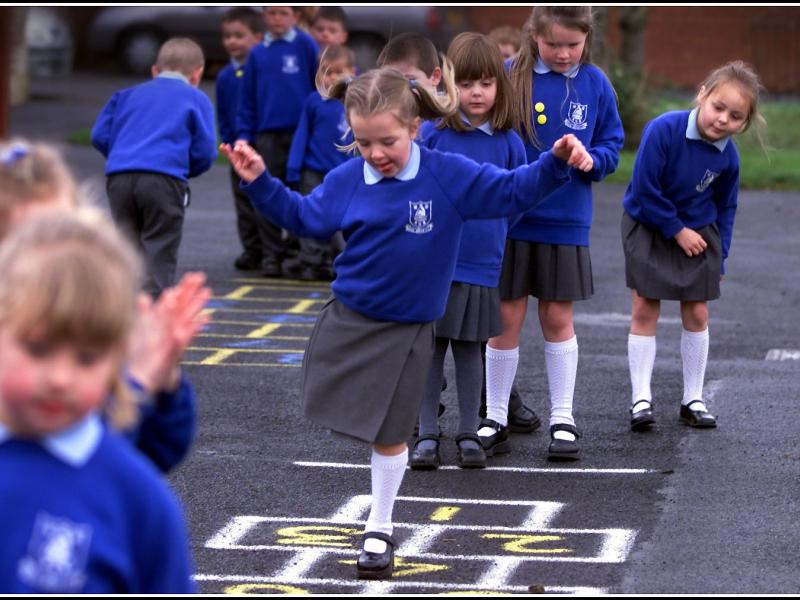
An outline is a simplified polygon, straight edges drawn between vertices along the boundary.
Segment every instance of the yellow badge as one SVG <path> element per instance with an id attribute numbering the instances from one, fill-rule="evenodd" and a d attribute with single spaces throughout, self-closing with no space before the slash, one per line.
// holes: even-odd
<path id="1" fill-rule="evenodd" d="M 543 112 L 545 108 L 543 103 L 541 102 L 537 102 L 534 106 L 535 111 L 539 113 Z"/>
<path id="2" fill-rule="evenodd" d="M 242 69 L 237 69 L 235 73 L 237 78 L 241 78 L 243 75 L 244 74 Z"/>
<path id="3" fill-rule="evenodd" d="M 537 118 L 537 122 L 539 125 L 543 125 L 547 122 L 547 118 L 544 114 L 540 114 Z"/>

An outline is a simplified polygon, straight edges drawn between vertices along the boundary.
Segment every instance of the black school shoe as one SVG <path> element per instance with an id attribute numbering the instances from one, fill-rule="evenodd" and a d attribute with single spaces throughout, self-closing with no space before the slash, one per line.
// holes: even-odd
<path id="1" fill-rule="evenodd" d="M 638 400 L 630 409 L 631 415 L 630 426 L 632 431 L 645 431 L 650 429 L 650 428 L 655 422 L 651 401 L 647 400 Z M 635 411 L 632 410 L 638 406 L 643 406 L 639 410 Z"/>
<path id="2" fill-rule="evenodd" d="M 486 456 L 492 456 L 498 454 L 509 453 L 511 449 L 510 443 L 508 439 L 508 428 L 491 419 L 485 418 L 480 421 L 479 429 L 486 427 L 490 427 L 496 431 L 487 437 L 479 436 L 478 437 L 485 452 Z"/>
<path id="3" fill-rule="evenodd" d="M 253 270 L 257 270 L 261 268 L 262 260 L 260 256 L 245 251 L 237 257 L 234 262 L 235 269 L 250 271 Z"/>
<path id="4" fill-rule="evenodd" d="M 409 465 L 412 470 L 435 470 L 440 466 L 441 462 L 439 451 L 439 436 L 433 435 L 426 435 L 418 438 L 415 443 L 414 447 L 409 457 Z M 423 450 L 419 448 L 419 443 L 424 440 L 434 440 L 436 444 L 435 448 Z"/>
<path id="5" fill-rule="evenodd" d="M 575 426 L 567 424 L 555 424 L 550 427 L 551 441 L 548 450 L 548 460 L 558 461 L 579 460 L 579 447 L 576 439 L 582 436 Z M 560 430 L 567 431 L 575 435 L 576 440 L 570 440 L 557 439 L 553 437 L 555 432 Z"/>
<path id="6" fill-rule="evenodd" d="M 686 405 L 681 405 L 679 418 L 683 422 L 691 427 L 700 428 L 712 428 L 716 427 L 716 417 L 707 411 L 703 410 L 695 410 L 691 409 L 691 406 L 696 403 L 702 403 L 702 400 L 695 400 Z"/>
<path id="7" fill-rule="evenodd" d="M 363 536 L 363 542 L 372 537 L 387 542 L 387 548 L 385 552 L 381 553 L 368 552 L 362 548 L 356 566 L 358 579 L 368 579 L 372 580 L 385 579 L 389 579 L 392 577 L 394 562 L 394 549 L 396 544 L 393 538 L 386 534 L 379 532 L 366 532 Z"/>
<path id="8" fill-rule="evenodd" d="M 470 433 L 464 433 L 456 436 L 455 440 L 458 448 L 458 466 L 461 468 L 486 468 L 486 454 L 482 446 L 482 442 L 476 434 Z M 467 440 L 472 440 L 478 444 L 477 448 L 470 446 L 462 446 L 461 442 Z"/>
<path id="9" fill-rule="evenodd" d="M 522 404 L 514 409 L 509 409 L 508 416 L 508 428 L 511 432 L 520 433 L 530 433 L 537 429 L 541 425 L 541 421 L 534 411 L 525 405 Z"/>

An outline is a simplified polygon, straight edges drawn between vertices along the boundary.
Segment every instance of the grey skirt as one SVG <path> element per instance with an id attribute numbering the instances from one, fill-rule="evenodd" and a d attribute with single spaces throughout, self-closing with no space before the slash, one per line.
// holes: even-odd
<path id="1" fill-rule="evenodd" d="M 374 320 L 354 312 L 332 297 L 324 305 L 310 336 L 304 357 L 301 393 L 305 416 L 312 421 L 331 430 L 369 442 L 387 445 L 403 443 L 411 436 L 416 423 L 433 354 L 434 339 L 432 322 L 409 324 Z"/>
<path id="2" fill-rule="evenodd" d="M 688 257 L 674 239 L 665 239 L 661 233 L 636 221 L 623 211 L 621 226 L 622 241 L 625 258 L 626 286 L 635 290 L 642 298 L 685 301 L 709 301 L 720 297 L 721 239 L 716 222 L 696 230 L 708 244 L 706 250 L 698 256 Z"/>
<path id="3" fill-rule="evenodd" d="M 590 254 L 588 247 L 571 245 L 543 244 L 519 240 L 506 239 L 499 290 L 501 299 L 505 300 L 521 298 L 530 295 L 544 301 L 576 301 L 589 299 L 594 293 Z"/>
<path id="4" fill-rule="evenodd" d="M 436 336 L 461 341 L 486 341 L 490 338 L 499 335 L 502 331 L 502 325 L 500 313 L 500 298 L 498 289 L 493 287 L 487 287 L 454 281 L 451 285 L 445 315 L 435 323 L 434 330 Z"/>

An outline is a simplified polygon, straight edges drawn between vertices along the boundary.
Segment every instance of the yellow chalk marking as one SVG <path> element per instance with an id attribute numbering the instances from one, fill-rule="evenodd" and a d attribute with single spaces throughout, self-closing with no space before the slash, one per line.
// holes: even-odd
<path id="1" fill-rule="evenodd" d="M 286 312 L 293 314 L 303 313 L 314 305 L 324 301 L 316 300 L 301 300 Z"/>
<path id="2" fill-rule="evenodd" d="M 251 353 L 266 353 L 289 354 L 304 354 L 304 349 L 261 349 L 243 348 L 227 349 L 221 348 L 199 347 L 190 346 L 186 349 L 189 351 L 214 351 L 218 353 L 228 352 L 228 356 L 234 353 L 242 353 L 246 354 Z M 204 359 L 207 361 L 211 357 Z"/>
<path id="3" fill-rule="evenodd" d="M 306 590 L 293 586 L 273 584 L 243 584 L 239 585 L 230 586 L 224 589 L 224 594 L 237 595 L 246 595 L 252 593 L 257 593 L 262 590 L 272 590 L 280 592 L 284 594 L 311 594 Z"/>
<path id="4" fill-rule="evenodd" d="M 200 314 L 204 316 L 212 316 L 215 312 L 218 309 L 214 308 L 206 308 L 202 309 Z"/>
<path id="5" fill-rule="evenodd" d="M 544 111 L 545 107 L 543 103 L 541 102 L 537 102 L 534 106 L 535 111 L 540 113 Z"/>
<path id="6" fill-rule="evenodd" d="M 277 540 L 277 544 L 294 545 L 299 545 L 303 546 L 307 545 L 351 548 L 354 544 L 350 538 L 361 534 L 360 530 L 327 526 L 298 526 L 294 527 L 282 528 L 275 533 L 279 536 L 284 536 Z M 330 532 L 328 533 L 313 533 L 315 532 Z"/>
<path id="7" fill-rule="evenodd" d="M 566 548 L 536 549 L 526 547 L 530 544 L 536 544 L 562 540 L 561 536 L 543 536 L 529 535 L 507 534 L 484 534 L 480 537 L 487 539 L 504 539 L 513 540 L 503 544 L 503 548 L 507 551 L 516 553 L 531 554 L 560 554 L 572 552 L 574 551 Z"/>
<path id="8" fill-rule="evenodd" d="M 400 577 L 430 573 L 441 571 L 448 570 L 449 566 L 426 563 L 415 563 L 407 562 L 401 557 L 395 556 L 395 560 L 393 573 L 393 577 Z M 339 564 L 351 565 L 355 565 L 357 561 L 353 560 L 339 560 Z"/>
<path id="9" fill-rule="evenodd" d="M 253 286 L 242 286 L 224 296 L 223 295 L 223 299 L 234 300 L 239 300 L 243 298 L 248 294 L 254 290 Z"/>
<path id="10" fill-rule="evenodd" d="M 199 364 L 206 365 L 218 365 L 227 358 L 235 354 L 238 350 L 226 349 L 220 349 L 210 356 L 202 360 Z"/>
<path id="11" fill-rule="evenodd" d="M 277 329 L 281 327 L 281 324 L 270 323 L 252 331 L 245 336 L 247 338 L 264 338 Z"/>
<path id="12" fill-rule="evenodd" d="M 452 519 L 461 509 L 457 507 L 447 506 L 443 506 L 435 510 L 430 516 L 430 520 L 435 521 L 448 521 Z"/>
<path id="13" fill-rule="evenodd" d="M 537 118 L 537 122 L 538 124 L 543 125 L 547 122 L 547 118 L 546 115 L 542 114 L 539 114 Z"/>

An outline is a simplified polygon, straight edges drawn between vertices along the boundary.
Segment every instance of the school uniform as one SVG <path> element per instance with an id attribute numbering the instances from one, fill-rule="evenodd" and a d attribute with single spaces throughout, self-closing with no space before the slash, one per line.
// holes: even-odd
<path id="1" fill-rule="evenodd" d="M 107 191 L 112 215 L 116 223 L 132 237 L 144 256 L 147 276 L 144 288 L 154 296 L 173 284 L 185 210 L 189 203 L 188 179 L 200 175 L 210 168 L 217 156 L 214 111 L 211 101 L 204 93 L 190 85 L 186 77 L 177 72 L 163 72 L 150 81 L 116 92 L 102 109 L 92 129 L 91 144 L 106 157 Z"/>
<path id="2" fill-rule="evenodd" d="M 306 197 L 290 191 L 266 173 L 244 187 L 255 206 L 276 222 L 303 237 L 326 238 L 341 229 L 347 246 L 335 261 L 336 278 L 332 284 L 333 297 L 321 311 L 304 356 L 303 395 L 306 417 L 324 426 L 369 442 L 392 444 L 404 442 L 413 431 L 433 351 L 433 322 L 444 315 L 464 221 L 477 218 L 499 218 L 522 212 L 569 179 L 570 167 L 547 152 L 535 163 L 510 172 L 489 164 L 480 165 L 462 156 L 430 150 L 412 143 L 410 158 L 404 169 L 393 178 L 385 179 L 361 158 L 350 160 L 328 173 L 322 184 Z"/>
<path id="3" fill-rule="evenodd" d="M 644 130 L 631 181 L 623 199 L 622 239 L 626 262 L 626 284 L 644 298 L 689 301 L 708 301 L 720 297 L 720 280 L 730 248 L 738 196 L 739 156 L 732 139 L 727 138 L 714 142 L 704 141 L 697 128 L 697 109 L 690 111 L 674 111 L 666 113 L 649 122 Z M 673 237 L 685 227 L 696 230 L 709 245 L 699 256 L 687 257 Z"/>
<path id="4" fill-rule="evenodd" d="M 500 286 L 501 298 L 512 299 L 533 295 L 541 300 L 568 301 L 587 299 L 593 294 L 593 285 L 589 244 L 593 208 L 591 182 L 602 180 L 616 169 L 624 137 L 613 88 L 601 70 L 590 64 L 579 64 L 565 74 L 552 72 L 540 59 L 535 66 L 532 87 L 532 117 L 539 148 L 529 140 L 524 140 L 528 160 L 534 160 L 564 134 L 574 134 L 584 145 L 594 160 L 593 168 L 589 173 L 580 172 L 539 206 L 527 212 L 509 231 Z"/>
<path id="5" fill-rule="evenodd" d="M 0 426 L 0 514 L 5 515 L 0 521 L 0 589 L 9 594 L 173 594 L 196 593 L 186 528 L 179 501 L 163 481 L 160 474 L 122 438 L 106 430 L 97 414 L 91 415 L 65 431 L 37 440 L 14 438 L 5 427 Z"/>

